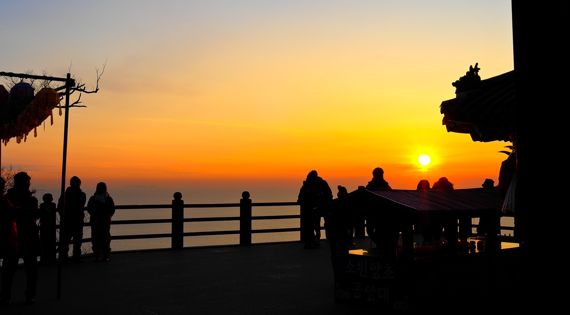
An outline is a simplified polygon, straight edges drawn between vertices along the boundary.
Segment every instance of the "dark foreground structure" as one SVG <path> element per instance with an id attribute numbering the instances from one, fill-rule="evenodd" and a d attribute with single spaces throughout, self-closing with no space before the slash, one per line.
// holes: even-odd
<path id="1" fill-rule="evenodd" d="M 490 269 L 483 256 L 469 262 L 463 258 L 436 260 L 419 265 L 414 269 L 412 282 L 414 295 L 396 305 L 396 309 L 387 309 L 380 304 L 361 301 L 335 304 L 332 272 L 328 249 L 324 240 L 318 250 L 304 250 L 301 243 L 286 243 L 239 247 L 235 246 L 115 253 L 111 262 L 95 262 L 88 258 L 81 264 L 70 263 L 63 266 L 63 287 L 61 300 L 56 300 L 56 267 L 41 267 L 37 301 L 32 305 L 24 305 L 23 300 L 23 272 L 19 271 L 15 279 L 14 304 L 0 307 L 0 314 L 229 314 L 374 314 L 423 313 L 430 311 L 469 314 L 492 309 L 508 314 L 516 312 L 514 290 L 516 283 L 517 264 L 516 251 L 512 251 L 502 256 L 497 265 Z M 488 270 L 493 270 L 493 279 L 488 278 Z"/>

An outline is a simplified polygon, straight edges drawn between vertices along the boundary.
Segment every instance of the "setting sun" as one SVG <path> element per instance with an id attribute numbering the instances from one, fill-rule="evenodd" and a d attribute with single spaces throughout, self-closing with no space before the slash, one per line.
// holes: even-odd
<path id="1" fill-rule="evenodd" d="M 421 154 L 418 158 L 418 162 L 423 166 L 426 166 L 430 164 L 431 163 L 431 159 L 429 155 L 425 154 Z"/>

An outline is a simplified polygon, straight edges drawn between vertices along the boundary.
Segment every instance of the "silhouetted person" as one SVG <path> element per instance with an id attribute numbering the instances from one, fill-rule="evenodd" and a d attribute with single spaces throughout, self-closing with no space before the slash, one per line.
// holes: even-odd
<path id="1" fill-rule="evenodd" d="M 107 185 L 103 182 L 98 182 L 94 195 L 90 197 L 87 205 L 87 209 L 90 215 L 91 230 L 92 238 L 92 247 L 96 262 L 100 259 L 107 261 L 109 261 L 110 246 L 111 238 L 110 229 L 111 223 L 111 219 L 115 212 L 115 206 L 112 198 L 107 191 Z"/>
<path id="2" fill-rule="evenodd" d="M 6 183 L 4 179 L 0 176 L 0 259 L 4 257 L 4 254 L 8 245 L 7 241 L 9 236 L 10 228 L 10 223 L 8 219 L 7 203 L 4 196 L 5 185 Z"/>
<path id="3" fill-rule="evenodd" d="M 485 179 L 482 185 L 483 188 L 490 189 L 494 188 L 494 180 L 493 180 L 489 178 L 488 178 L 486 179 Z"/>
<path id="4" fill-rule="evenodd" d="M 81 181 L 78 176 L 73 176 L 70 180 L 70 185 L 66 190 L 64 194 L 59 200 L 58 207 L 61 216 L 63 213 L 63 220 L 64 224 L 60 239 L 61 239 L 61 251 L 62 259 L 67 259 L 69 248 L 69 244 L 73 239 L 73 260 L 76 262 L 80 262 L 81 256 L 81 247 L 83 239 L 84 215 L 84 211 L 86 200 L 86 194 L 80 189 Z"/>
<path id="5" fill-rule="evenodd" d="M 340 242 L 349 246 L 352 244 L 352 227 L 350 217 L 350 207 L 348 197 L 348 193 L 346 187 L 339 185 L 338 188 L 337 199 L 333 200 L 332 204 L 325 215 L 325 228 L 327 240 L 332 241 L 331 246 L 336 242 Z"/>
<path id="6" fill-rule="evenodd" d="M 376 167 L 372 173 L 373 176 L 366 186 L 367 189 L 374 190 L 392 190 L 389 184 L 384 178 L 384 172 L 382 168 Z M 367 228 L 367 232 L 370 237 L 372 226 L 366 222 L 367 210 L 363 209 L 359 209 L 356 214 L 355 227 L 355 238 L 364 238 L 365 234 L 365 225 Z"/>
<path id="7" fill-rule="evenodd" d="M 374 190 L 390 190 L 392 189 L 389 184 L 384 178 L 384 172 L 382 168 L 378 167 L 373 170 L 373 175 L 372 179 L 368 183 L 366 187 L 367 189 Z"/>
<path id="8" fill-rule="evenodd" d="M 47 193 L 42 196 L 43 203 L 42 201 L 39 208 L 40 224 L 40 242 L 41 246 L 40 257 L 40 261 L 44 264 L 49 264 L 55 262 L 56 258 L 56 220 L 57 206 L 53 201 L 53 197 L 51 193 Z"/>
<path id="9" fill-rule="evenodd" d="M 479 220 L 479 224 L 477 227 L 477 234 L 480 236 L 492 236 L 491 233 L 497 234 L 499 232 L 500 222 L 500 217 L 495 215 L 482 215 Z M 495 190 L 494 183 L 495 182 L 491 179 L 488 178 L 483 181 L 482 187 L 492 192 Z"/>
<path id="10" fill-rule="evenodd" d="M 350 218 L 350 209 L 347 189 L 343 186 L 338 185 L 337 199 L 334 200 L 325 217 L 325 223 L 326 237 L 330 245 L 331 259 L 335 284 L 335 298 L 339 290 L 348 289 L 348 285 L 345 273 L 348 261 L 348 251 L 352 244 L 352 226 Z"/>
<path id="11" fill-rule="evenodd" d="M 8 220 L 10 227 L 10 233 L 8 236 L 8 242 L 2 266 L 2 274 L 0 300 L 2 304 L 10 304 L 13 278 L 18 266 L 19 259 L 23 258 L 26 275 L 26 286 L 25 293 L 26 303 L 33 303 L 35 299 L 38 269 L 37 258 L 37 253 L 39 250 L 39 233 L 36 221 L 38 218 L 38 200 L 32 196 L 30 189 L 30 176 L 24 172 L 20 172 L 14 175 L 14 183 L 13 188 L 9 189 L 4 198 L 5 203 L 2 216 L 4 220 Z"/>
<path id="12" fill-rule="evenodd" d="M 447 241 L 448 246 L 449 250 L 453 252 L 457 247 L 458 234 L 458 230 L 457 219 L 449 217 L 445 217 L 441 219 L 444 229 L 444 236 Z M 432 190 L 441 191 L 445 191 L 454 190 L 453 184 L 449 181 L 447 177 L 441 177 L 433 184 Z M 465 225 L 467 223 L 463 222 L 459 224 Z M 434 217 L 434 222 L 436 219 Z"/>
<path id="13" fill-rule="evenodd" d="M 305 244 L 305 248 L 315 248 L 319 246 L 320 234 L 320 224 L 321 218 L 326 212 L 326 208 L 330 206 L 332 202 L 332 192 L 327 182 L 319 176 L 316 170 L 313 170 L 308 173 L 306 180 L 304 181 L 299 193 L 298 200 L 301 212 L 301 239 Z"/>
<path id="14" fill-rule="evenodd" d="M 431 189 L 429 181 L 427 179 L 423 179 L 419 181 L 417 185 L 417 190 L 420 191 L 426 191 Z"/>
<path id="15" fill-rule="evenodd" d="M 441 177 L 435 182 L 432 188 L 434 190 L 454 190 L 454 188 L 453 184 L 449 181 L 447 177 Z"/>
<path id="16" fill-rule="evenodd" d="M 8 240 L 10 235 L 11 228 L 10 215 L 9 217 L 10 212 L 8 210 L 7 202 L 4 195 L 6 181 L 0 176 L 0 259 L 4 258 L 4 256 L 8 248 L 9 244 Z"/>
<path id="17" fill-rule="evenodd" d="M 420 214 L 416 227 L 417 232 L 421 233 L 423 244 L 433 244 L 438 241 L 441 237 L 442 230 L 442 226 L 438 219 L 430 215 L 424 214 Z M 429 181 L 427 179 L 423 179 L 418 182 L 417 187 L 417 191 L 427 191 L 431 190 Z"/>

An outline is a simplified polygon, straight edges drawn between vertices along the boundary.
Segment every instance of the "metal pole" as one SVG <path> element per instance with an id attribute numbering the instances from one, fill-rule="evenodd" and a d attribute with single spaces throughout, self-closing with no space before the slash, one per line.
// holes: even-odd
<path id="1" fill-rule="evenodd" d="M 69 118 L 70 96 L 70 91 L 73 84 L 70 73 L 67 73 L 67 78 L 65 86 L 65 104 L 64 127 L 63 149 L 62 166 L 61 188 L 60 192 L 60 196 L 64 196 L 65 191 L 66 179 L 67 150 L 68 134 Z M 60 216 L 60 229 L 59 248 L 59 252 L 57 274 L 57 297 L 58 301 L 61 297 L 62 277 L 62 260 L 64 255 L 62 255 L 62 238 L 63 232 L 65 228 L 64 224 L 64 220 L 65 198 L 62 198 L 62 204 Z"/>

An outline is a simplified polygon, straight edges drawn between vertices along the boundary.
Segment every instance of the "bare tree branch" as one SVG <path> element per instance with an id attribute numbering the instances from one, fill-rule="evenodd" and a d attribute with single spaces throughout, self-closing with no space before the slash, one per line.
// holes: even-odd
<path id="1" fill-rule="evenodd" d="M 72 103 L 68 106 L 73 107 L 87 107 L 85 106 L 80 106 L 81 102 L 81 100 L 82 94 L 79 94 L 78 98 Z"/>
<path id="2" fill-rule="evenodd" d="M 85 84 L 83 83 L 78 84 L 76 87 L 71 90 L 77 91 L 88 94 L 97 93 L 99 90 L 99 83 L 101 78 L 105 71 L 106 65 L 106 61 L 103 65 L 101 70 L 98 68 L 95 69 L 96 73 L 96 85 L 94 89 L 92 90 L 87 90 Z"/>
<path id="3" fill-rule="evenodd" d="M 79 93 L 78 98 L 69 105 L 71 107 L 87 107 L 84 105 L 80 105 L 82 104 L 81 100 L 82 94 L 96 94 L 99 90 L 99 83 L 101 78 L 105 71 L 106 66 L 106 62 L 102 65 L 102 69 L 97 68 L 95 69 L 96 73 L 96 83 L 94 89 L 88 89 L 85 83 L 77 80 L 75 86 L 70 88 L 70 96 L 75 93 Z M 59 92 L 60 95 L 63 95 L 62 91 L 66 89 L 66 85 L 58 87 L 54 89 Z M 58 106 L 60 109 L 66 106 Z"/>

